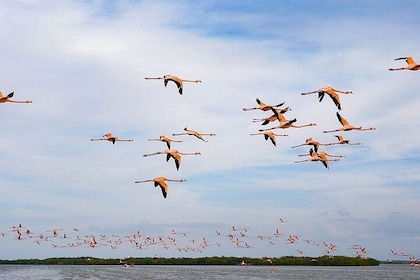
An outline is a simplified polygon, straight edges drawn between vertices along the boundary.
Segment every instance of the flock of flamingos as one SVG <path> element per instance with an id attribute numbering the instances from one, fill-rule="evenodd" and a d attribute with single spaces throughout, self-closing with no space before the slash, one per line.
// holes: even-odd
<path id="1" fill-rule="evenodd" d="M 244 227 L 238 228 L 234 226 L 223 234 L 219 231 L 215 231 L 213 238 L 201 237 L 196 239 L 189 237 L 189 232 L 177 232 L 173 229 L 169 235 L 149 236 L 143 235 L 139 231 L 130 235 L 122 236 L 116 235 L 108 236 L 104 235 L 98 236 L 90 234 L 79 235 L 79 229 L 75 228 L 71 232 L 62 232 L 64 229 L 50 229 L 44 233 L 36 234 L 20 224 L 16 226 L 10 226 L 11 230 L 0 232 L 0 236 L 5 237 L 12 232 L 15 240 L 32 240 L 35 244 L 47 243 L 56 248 L 65 248 L 85 246 L 93 248 L 105 246 L 116 250 L 120 244 L 127 243 L 139 249 L 146 249 L 152 245 L 159 245 L 166 249 L 174 246 L 179 252 L 201 252 L 208 246 L 219 246 L 224 242 L 228 242 L 239 248 L 252 248 L 249 242 L 249 228 Z M 261 110 L 271 114 L 264 119 L 253 119 L 253 122 L 260 122 L 264 126 L 274 122 L 272 127 L 259 129 L 259 132 L 251 133 L 250 136 L 262 135 L 276 147 L 276 137 L 289 135 L 275 132 L 282 129 L 317 126 L 313 123 L 298 125 L 296 118 L 288 119 L 283 115 L 290 111 L 289 107 L 281 108 L 285 103 L 269 105 L 256 98 L 258 106 L 249 108 L 243 108 L 243 111 Z M 305 142 L 291 147 L 295 148 L 305 146 L 311 146 L 308 154 L 297 155 L 306 159 L 294 161 L 295 163 L 312 162 L 321 162 L 327 169 L 329 161 L 338 161 L 344 155 L 332 155 L 320 150 L 320 146 L 343 145 L 362 145 L 358 142 L 354 143 L 339 134 L 334 134 L 338 142 L 320 143 L 312 138 L 307 138 Z M 166 161 L 173 160 L 178 171 L 183 155 L 200 155 L 200 152 L 181 152 L 172 148 L 172 143 L 182 143 L 182 140 L 174 139 L 161 135 L 160 137 L 147 139 L 149 141 L 162 141 L 168 149 L 143 155 L 145 157 L 157 155 L 165 155 Z M 328 87 L 324 87 L 317 90 L 303 93 L 302 95 L 318 94 L 318 99 L 320 103 L 325 96 L 329 96 L 340 112 L 342 106 L 339 94 L 352 94 L 352 91 L 343 91 Z M 372 127 L 366 128 L 350 124 L 338 111 L 336 115 L 341 127 L 323 132 L 324 133 L 337 133 L 347 131 L 361 131 L 376 130 Z M 163 197 L 167 199 L 168 191 L 168 186 L 166 182 L 185 182 L 185 179 L 170 179 L 162 176 L 151 179 L 135 181 L 135 183 L 153 182 L 155 187 L 159 186 L 162 192 Z M 201 80 L 185 80 L 172 75 L 166 75 L 162 77 L 144 78 L 148 80 L 163 80 L 165 88 L 169 82 L 175 83 L 178 89 L 179 94 L 183 94 L 184 82 L 201 83 Z M 285 234 L 276 229 L 273 233 L 265 234 L 260 234 L 253 236 L 269 245 L 280 244 L 278 238 Z M 304 244 L 322 247 L 326 254 L 331 254 L 338 249 L 337 245 L 325 242 L 320 242 L 304 239 Z M 185 128 L 183 132 L 171 134 L 176 137 L 184 135 L 193 136 L 202 141 L 208 142 L 203 136 L 215 136 L 215 133 L 201 133 L 197 131 Z M 402 57 L 394 60 L 404 60 L 408 63 L 406 67 L 396 68 L 390 68 L 389 71 L 406 70 L 420 70 L 420 66 L 410 57 Z M 101 138 L 89 139 L 93 141 L 108 141 L 114 144 L 119 141 L 132 142 L 134 139 L 122 139 L 108 132 Z M 23 101 L 13 100 L 14 91 L 4 97 L 0 91 L 0 103 L 33 103 L 29 100 Z M 354 244 L 349 249 L 354 250 L 357 256 L 366 257 L 368 251 L 362 245 Z M 410 262 L 417 267 L 419 260 L 408 254 L 401 253 L 391 250 L 390 256 L 408 256 Z M 299 244 L 300 236 L 290 233 L 284 244 Z M 296 250 L 299 255 L 305 254 L 302 248 Z M 278 223 L 285 223 L 285 219 L 280 219 Z M 212 243 L 209 239 L 216 239 Z"/>

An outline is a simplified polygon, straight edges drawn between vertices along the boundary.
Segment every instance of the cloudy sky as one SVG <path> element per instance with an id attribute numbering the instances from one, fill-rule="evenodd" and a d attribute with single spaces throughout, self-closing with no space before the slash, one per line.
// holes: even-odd
<path id="1" fill-rule="evenodd" d="M 331 254 L 354 256 L 354 243 L 366 247 L 368 257 L 382 259 L 407 257 L 390 255 L 390 250 L 420 257 L 419 135 L 418 130 L 420 73 L 413 71 L 387 71 L 391 67 L 404 67 L 407 62 L 394 58 L 411 56 L 420 62 L 419 1 L 239 1 L 127 1 L 95 0 L 56 1 L 16 0 L 0 4 L 0 62 L 0 91 L 5 95 L 14 91 L 14 100 L 33 100 L 32 104 L 0 103 L 0 189 L 0 259 L 39 258 L 66 256 L 122 257 L 129 256 L 276 256 L 304 254 L 310 256 L 324 255 L 323 241 L 339 248 Z M 321 132 L 341 127 L 336 117 L 337 109 L 328 95 L 319 103 L 316 95 L 300 95 L 328 85 L 354 94 L 341 96 L 342 106 L 340 114 L 355 126 L 376 127 L 375 131 L 352 131 L 339 133 L 352 142 L 363 142 L 360 146 L 337 145 L 319 148 L 331 154 L 346 156 L 326 169 L 320 162 L 293 163 L 310 150 L 308 146 L 292 148 L 311 137 L 322 143 L 336 142 L 334 135 Z M 317 125 L 298 129 L 277 129 L 277 133 L 286 133 L 289 137 L 278 137 L 276 147 L 261 135 L 249 136 L 265 126 L 251 120 L 270 116 L 270 112 L 241 110 L 256 105 L 256 97 L 269 104 L 283 103 L 292 109 L 284 117 L 297 119 L 296 125 L 313 123 Z M 179 170 L 162 155 L 145 158 L 143 154 L 166 150 L 165 143 L 147 140 L 161 135 L 184 141 L 172 146 L 182 152 L 200 152 L 201 156 L 184 156 Z M 142 238 L 143 248 L 135 247 L 126 236 L 138 232 L 154 238 L 176 236 L 179 244 L 149 246 Z M 169 83 L 165 89 L 162 80 L 148 81 L 144 77 L 160 77 L 171 73 L 185 79 L 201 79 L 202 84 L 185 83 L 183 96 L 178 94 L 175 84 Z M 158 176 L 187 180 L 183 183 L 170 182 L 167 200 L 152 183 L 134 184 L 136 180 L 151 179 Z M 101 235 L 126 238 L 124 244 L 112 250 L 113 240 L 93 248 L 82 242 Z M 171 136 L 186 127 L 205 133 L 216 133 L 204 142 L 192 136 Z M 132 142 L 89 141 L 110 132 Z M 20 224 L 32 233 L 19 237 L 12 227 Z M 51 229 L 59 229 L 58 236 L 36 243 L 40 234 L 51 236 Z M 200 251 L 178 249 L 200 247 L 189 240 L 209 241 Z M 289 235 L 299 235 L 294 244 L 286 244 Z M 285 235 L 272 239 L 277 229 Z M 230 242 L 229 233 L 239 242 Z"/>

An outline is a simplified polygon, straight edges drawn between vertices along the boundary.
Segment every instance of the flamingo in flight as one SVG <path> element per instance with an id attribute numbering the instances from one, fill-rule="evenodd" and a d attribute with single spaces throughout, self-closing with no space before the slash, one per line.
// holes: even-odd
<path id="1" fill-rule="evenodd" d="M 335 89 L 331 87 L 324 87 L 320 89 L 317 89 L 319 90 L 309 92 L 301 93 L 301 95 L 306 95 L 316 93 L 318 93 L 318 98 L 320 103 L 321 102 L 326 94 L 331 97 L 332 100 L 339 110 L 341 110 L 341 103 L 340 98 L 338 93 L 348 94 L 352 94 L 352 92 L 350 91 L 343 91 Z"/>
<path id="2" fill-rule="evenodd" d="M 376 130 L 376 128 L 372 127 L 367 128 L 357 127 L 354 126 L 348 123 L 348 121 L 337 112 L 336 114 L 339 121 L 342 125 L 343 126 L 339 128 L 334 130 L 324 131 L 322 132 L 327 133 L 341 131 L 347 131 L 354 130 L 361 131 L 372 130 Z"/>
<path id="3" fill-rule="evenodd" d="M 0 91 L 0 103 L 4 103 L 8 102 L 13 103 L 31 103 L 33 102 L 29 100 L 23 101 L 19 101 L 9 99 L 12 98 L 14 96 L 14 92 L 9 93 L 7 96 L 3 96 L 3 95 Z"/>
<path id="4" fill-rule="evenodd" d="M 282 106 L 285 102 L 275 105 L 268 105 L 263 102 L 258 98 L 256 98 L 256 102 L 257 102 L 259 106 L 258 107 L 246 108 L 241 109 L 244 111 L 259 110 L 266 111 L 271 110 L 272 107 L 278 107 Z"/>
<path id="5" fill-rule="evenodd" d="M 135 140 L 131 139 L 120 139 L 116 136 L 114 136 L 110 133 L 106 133 L 108 134 L 103 135 L 103 138 L 94 138 L 89 140 L 92 141 L 101 141 L 103 140 L 112 142 L 114 145 L 116 141 L 126 142 L 131 142 Z"/>
<path id="6" fill-rule="evenodd" d="M 277 134 L 271 131 L 266 131 L 268 132 L 251 133 L 250 135 L 254 136 L 255 135 L 259 135 L 263 134 L 266 141 L 269 139 L 270 139 L 273 145 L 276 146 L 276 136 L 289 136 L 286 134 Z"/>
<path id="7" fill-rule="evenodd" d="M 173 182 L 186 182 L 186 180 L 184 179 L 169 179 L 165 177 L 154 177 L 156 178 L 146 180 L 138 181 L 133 182 L 135 183 L 154 182 L 154 185 L 155 187 L 159 186 L 161 188 L 162 194 L 164 198 L 167 198 L 168 188 L 166 181 Z"/>
<path id="8" fill-rule="evenodd" d="M 329 159 L 326 157 L 328 154 L 324 152 L 316 152 L 311 148 L 309 152 L 309 154 L 301 155 L 297 155 L 300 156 L 306 156 L 310 155 L 310 158 L 303 160 L 295 161 L 295 163 L 300 163 L 312 161 L 321 161 L 324 166 L 328 169 L 329 169 L 328 162 L 331 161 L 337 161 L 341 160 L 337 158 L 331 159 Z M 334 157 L 344 157 L 342 156 L 331 156 Z"/>
<path id="9" fill-rule="evenodd" d="M 300 147 L 306 145 L 312 145 L 314 149 L 315 152 L 319 152 L 318 151 L 319 146 L 328 146 L 333 144 L 331 143 L 326 143 L 324 144 L 320 143 L 312 138 L 307 138 L 305 141 L 305 143 L 297 145 L 290 147 L 293 148 Z"/>
<path id="10" fill-rule="evenodd" d="M 164 154 L 166 154 L 166 161 L 169 161 L 170 158 L 173 158 L 175 162 L 176 168 L 178 171 L 181 163 L 181 155 L 201 155 L 201 153 L 199 152 L 182 153 L 177 150 L 172 149 L 168 149 L 163 151 L 148 154 L 144 154 L 143 157 L 147 157 L 155 155 Z"/>
<path id="11" fill-rule="evenodd" d="M 277 118 L 276 114 L 274 114 L 269 117 L 261 119 L 253 119 L 253 122 L 262 122 L 262 125 L 267 125 L 267 124 L 276 120 L 277 120 Z M 288 107 L 281 109 L 275 109 L 278 113 L 282 114 L 287 113 L 285 112 L 292 110 Z"/>
<path id="12" fill-rule="evenodd" d="M 171 143 L 174 142 L 184 142 L 181 140 L 174 140 L 169 138 L 164 135 L 162 135 L 158 138 L 150 139 L 146 139 L 149 141 L 160 141 L 165 142 L 169 150 L 171 147 Z"/>
<path id="13" fill-rule="evenodd" d="M 354 145 L 361 145 L 363 144 L 359 142 L 355 143 L 350 143 L 350 140 L 346 139 L 345 139 L 340 135 L 334 135 L 338 140 L 338 142 L 336 143 L 331 143 L 331 145 L 339 144 Z"/>
<path id="14" fill-rule="evenodd" d="M 169 81 L 171 81 L 175 83 L 178 89 L 179 94 L 182 95 L 183 91 L 183 83 L 185 82 L 200 83 L 203 81 L 199 80 L 190 80 L 182 79 L 176 76 L 172 75 L 165 75 L 162 77 L 154 77 L 152 78 L 148 77 L 144 78 L 149 80 L 158 79 L 163 79 L 164 81 L 164 86 L 166 87 Z"/>
<path id="15" fill-rule="evenodd" d="M 389 68 L 390 71 L 405 70 L 414 70 L 412 71 L 420 70 L 420 64 L 416 64 L 416 63 L 412 57 L 399 57 L 401 58 L 396 58 L 395 61 L 398 60 L 402 60 L 404 59 L 407 63 L 408 65 L 406 67 L 398 68 Z"/>
<path id="16" fill-rule="evenodd" d="M 282 129 L 289 128 L 301 128 L 309 126 L 316 126 L 316 124 L 314 123 L 310 123 L 302 125 L 296 125 L 292 124 L 294 123 L 298 120 L 295 118 L 292 120 L 288 120 L 281 114 L 273 108 L 272 109 L 272 110 L 276 116 L 279 121 L 279 125 L 277 126 L 266 129 L 259 129 L 259 131 L 266 131 L 278 128 Z"/>
<path id="17" fill-rule="evenodd" d="M 215 136 L 215 134 L 213 133 L 200 133 L 194 130 L 191 130 L 186 127 L 183 130 L 187 132 L 179 133 L 173 133 L 172 136 L 187 135 L 191 135 L 196 137 L 201 140 L 205 142 L 209 142 L 202 137 L 203 136 Z"/>

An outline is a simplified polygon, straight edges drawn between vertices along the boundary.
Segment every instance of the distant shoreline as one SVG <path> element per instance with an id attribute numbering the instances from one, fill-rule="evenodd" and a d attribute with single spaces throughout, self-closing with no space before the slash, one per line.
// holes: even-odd
<path id="1" fill-rule="evenodd" d="M 140 258 L 110 259 L 87 257 L 58 257 L 43 259 L 28 259 L 6 260 L 0 260 L 0 264 L 36 265 L 231 265 L 236 265 L 275 266 L 288 265 L 311 266 L 377 266 L 381 263 L 386 263 L 370 258 L 351 257 L 343 256 L 299 257 L 290 256 L 278 257 L 251 258 L 245 257 L 224 257 L 179 258 L 148 257 Z"/>

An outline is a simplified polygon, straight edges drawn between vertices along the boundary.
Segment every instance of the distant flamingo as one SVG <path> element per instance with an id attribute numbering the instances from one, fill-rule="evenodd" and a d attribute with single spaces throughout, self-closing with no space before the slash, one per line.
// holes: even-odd
<path id="1" fill-rule="evenodd" d="M 352 92 L 350 91 L 343 91 L 335 89 L 331 87 L 324 87 L 320 89 L 317 89 L 319 90 L 303 93 L 300 94 L 302 95 L 306 95 L 316 93 L 318 93 L 318 98 L 320 103 L 321 102 L 326 94 L 330 96 L 334 103 L 340 111 L 341 109 L 341 102 L 338 93 L 348 94 L 352 94 Z"/>
<path id="2" fill-rule="evenodd" d="M 154 186 L 157 187 L 158 185 L 161 189 L 163 197 L 166 198 L 167 196 L 168 190 L 168 186 L 166 182 L 166 181 L 173 182 L 184 182 L 187 180 L 183 179 L 169 179 L 165 177 L 157 177 L 152 179 L 140 181 L 136 181 L 133 183 L 135 183 L 154 182 Z"/>
<path id="3" fill-rule="evenodd" d="M 103 140 L 113 142 L 111 143 L 115 144 L 115 142 L 120 141 L 131 142 L 135 140 L 131 139 L 118 139 L 118 137 L 116 136 L 114 136 L 110 133 L 108 133 L 103 136 L 105 138 L 90 139 L 90 141 L 101 141 Z"/>
<path id="4" fill-rule="evenodd" d="M 183 90 L 183 84 L 184 82 L 201 83 L 201 80 L 190 80 L 182 79 L 176 76 L 172 75 L 164 75 L 163 77 L 149 78 L 144 78 L 147 79 L 163 79 L 164 81 L 164 86 L 166 87 L 168 82 L 170 81 L 174 82 L 177 86 L 180 95 L 181 94 L 182 96 Z"/>
<path id="5" fill-rule="evenodd" d="M 302 147 L 300 146 L 308 145 L 312 145 L 314 147 L 314 151 L 317 152 L 320 145 L 321 146 L 327 146 L 332 145 L 331 143 L 327 143 L 323 144 L 316 141 L 312 138 L 307 138 L 305 142 L 305 143 L 298 145 L 293 146 L 290 148 Z"/>
<path id="6" fill-rule="evenodd" d="M 165 142 L 169 150 L 171 147 L 171 142 L 184 142 L 181 140 L 175 140 L 168 138 L 164 135 L 162 135 L 157 139 L 146 139 L 149 141 L 160 141 Z"/>
<path id="7" fill-rule="evenodd" d="M 402 60 L 404 59 L 407 63 L 408 65 L 406 67 L 398 68 L 389 68 L 390 71 L 405 70 L 414 70 L 412 71 L 420 70 L 420 64 L 416 64 L 416 63 L 412 57 L 399 57 L 401 58 L 396 58 L 395 61 L 398 60 Z"/>
<path id="8" fill-rule="evenodd" d="M 194 130 L 191 130 L 186 127 L 185 126 L 184 131 L 187 131 L 183 133 L 173 133 L 172 136 L 187 135 L 191 135 L 196 137 L 201 140 L 205 142 L 209 142 L 202 137 L 203 136 L 215 136 L 215 134 L 213 133 L 200 133 Z"/>
<path id="9" fill-rule="evenodd" d="M 368 128 L 356 127 L 348 123 L 348 121 L 344 118 L 337 112 L 336 114 L 339 121 L 342 125 L 342 127 L 334 130 L 326 131 L 322 131 L 325 133 L 335 132 L 340 131 L 348 131 L 353 130 L 362 131 L 371 130 L 375 130 L 377 129 L 372 127 Z"/>
<path id="10" fill-rule="evenodd" d="M 274 114 L 270 116 L 271 117 L 260 119 L 253 119 L 253 122 L 262 122 L 261 126 L 262 125 L 265 125 L 269 123 L 277 120 L 277 118 L 276 114 Z M 277 112 L 281 114 L 283 114 L 290 110 L 292 110 L 288 107 L 287 107 L 283 109 L 276 109 Z"/>
<path id="11" fill-rule="evenodd" d="M 14 92 L 9 93 L 7 96 L 3 96 L 3 95 L 0 91 L 0 103 L 4 103 L 8 102 L 13 103 L 31 103 L 33 102 L 29 100 L 23 101 L 18 101 L 13 100 L 9 99 L 12 98 L 14 94 Z"/>
<path id="12" fill-rule="evenodd" d="M 176 168 L 178 171 L 181 163 L 181 155 L 201 155 L 201 153 L 200 152 L 182 153 L 177 150 L 171 149 L 170 149 L 162 151 L 148 154 L 144 154 L 143 156 L 145 157 L 154 156 L 152 155 L 166 154 L 166 161 L 167 161 L 171 158 L 173 158 L 175 162 Z"/>
<path id="13" fill-rule="evenodd" d="M 249 134 L 253 136 L 255 135 L 259 135 L 263 134 L 266 141 L 269 139 L 270 139 L 273 145 L 276 146 L 276 136 L 289 136 L 286 134 L 275 134 L 275 133 L 271 131 L 266 131 L 268 132 L 253 133 Z"/>
<path id="14" fill-rule="evenodd" d="M 268 105 L 263 102 L 258 98 L 256 98 L 256 102 L 257 102 L 259 106 L 258 107 L 246 108 L 241 109 L 244 111 L 259 110 L 266 111 L 271 110 L 272 107 L 279 107 L 283 105 L 284 103 L 285 102 L 275 105 Z"/>
<path id="15" fill-rule="evenodd" d="M 338 142 L 336 143 L 331 143 L 331 145 L 341 144 L 352 145 L 361 145 L 363 144 L 359 142 L 355 143 L 350 143 L 350 140 L 346 139 L 345 139 L 340 135 L 334 135 L 338 140 Z"/>

